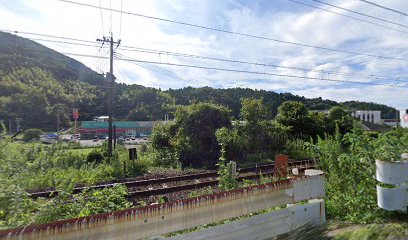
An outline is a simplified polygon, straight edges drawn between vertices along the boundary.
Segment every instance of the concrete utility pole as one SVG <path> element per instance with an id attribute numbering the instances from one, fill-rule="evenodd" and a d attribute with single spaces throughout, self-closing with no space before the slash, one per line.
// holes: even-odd
<path id="1" fill-rule="evenodd" d="M 60 113 L 58 108 L 57 110 L 57 133 L 59 133 L 60 118 Z"/>
<path id="2" fill-rule="evenodd" d="M 109 115 L 108 122 L 108 133 L 109 131 L 108 140 L 108 156 L 112 158 L 112 109 L 113 91 L 115 78 L 113 74 L 113 57 L 114 49 L 113 51 L 114 44 L 117 44 L 117 48 L 122 40 L 118 40 L 116 43 L 113 39 L 113 35 L 112 32 L 110 37 L 103 37 L 103 39 L 97 39 L 98 42 L 102 42 L 102 46 L 105 42 L 108 42 L 110 46 L 110 71 L 108 75 L 109 85 L 109 90 L 108 111 L 108 117 Z"/>
<path id="3" fill-rule="evenodd" d="M 16 132 L 19 132 L 20 130 L 20 123 L 22 120 L 22 118 L 17 118 L 15 119 L 16 123 Z"/>

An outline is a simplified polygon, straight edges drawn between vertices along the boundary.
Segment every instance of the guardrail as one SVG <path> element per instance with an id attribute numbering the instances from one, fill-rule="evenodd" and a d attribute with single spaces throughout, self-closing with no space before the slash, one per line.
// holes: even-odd
<path id="1" fill-rule="evenodd" d="M 130 209 L 80 218 L 64 220 L 48 224 L 33 225 L 14 229 L 0 231 L 0 238 L 12 239 L 137 239 L 149 237 L 186 229 L 227 219 L 287 204 L 292 204 L 302 201 L 324 197 L 324 176 L 321 171 L 313 170 L 306 170 L 305 175 L 300 177 L 277 181 L 271 183 L 212 194 L 144 207 Z M 288 214 L 294 209 L 288 208 L 282 221 L 291 221 L 290 228 L 284 228 L 290 230 L 301 222 L 308 222 L 306 215 Z M 311 210 L 313 217 L 310 221 L 319 219 L 318 223 L 325 221 L 324 214 L 324 206 L 321 201 L 318 208 L 320 211 Z M 267 223 L 262 225 L 266 229 L 270 228 Z M 313 207 L 307 206 L 305 212 Z M 304 219 L 298 221 L 298 217 Z M 252 231 L 252 228 L 247 228 Z"/>

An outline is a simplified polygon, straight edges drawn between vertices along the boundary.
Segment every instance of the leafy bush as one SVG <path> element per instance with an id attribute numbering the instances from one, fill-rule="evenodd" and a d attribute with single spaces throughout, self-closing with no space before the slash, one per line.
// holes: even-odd
<path id="1" fill-rule="evenodd" d="M 308 158 L 309 156 L 308 152 L 307 151 L 304 146 L 305 146 L 306 141 L 305 141 L 301 139 L 295 139 L 293 140 L 287 140 L 287 141 L 284 148 L 284 154 L 288 155 L 290 159 L 297 159 Z"/>
<path id="2" fill-rule="evenodd" d="M 38 140 L 43 133 L 43 131 L 39 129 L 29 129 L 25 131 L 24 134 L 23 140 L 26 142 L 32 141 L 34 140 Z"/>
<path id="3" fill-rule="evenodd" d="M 373 142 L 374 158 L 379 160 L 392 162 L 393 161 L 401 161 L 401 153 L 408 153 L 408 131 L 405 129 L 396 129 L 396 130 L 379 135 Z"/>
<path id="4" fill-rule="evenodd" d="M 104 158 L 101 152 L 100 151 L 100 150 L 95 149 L 91 151 L 87 156 L 87 162 L 90 163 L 94 163 L 92 162 L 99 164 L 97 163 L 101 163 Z"/>
<path id="5" fill-rule="evenodd" d="M 69 188 L 65 189 L 59 189 L 59 195 L 51 199 L 45 199 L 41 198 L 36 200 L 31 199 L 26 192 L 17 185 L 4 182 L 8 180 L 0 179 L 0 228 L 7 227 L 16 227 L 36 223 L 46 223 L 59 220 L 88 216 L 94 214 L 108 212 L 129 208 L 133 205 L 127 199 L 128 192 L 125 186 L 119 184 L 109 188 L 105 188 L 101 190 L 90 190 L 75 194 L 70 193 Z"/>
<path id="6" fill-rule="evenodd" d="M 105 188 L 101 190 L 91 190 L 72 195 L 68 192 L 61 191 L 59 195 L 48 201 L 38 200 L 41 204 L 37 211 L 33 217 L 33 221 L 36 223 L 46 223 L 59 220 L 71 218 L 83 217 L 95 214 L 114 211 L 129 208 L 133 205 L 127 200 L 127 188 L 119 184 L 109 188 Z"/>
<path id="7" fill-rule="evenodd" d="M 377 205 L 375 170 L 376 149 L 380 147 L 377 141 L 362 133 L 361 130 L 354 129 L 353 132 L 345 134 L 342 138 L 339 132 L 334 136 L 327 136 L 323 139 L 319 138 L 315 144 L 306 144 L 308 151 L 319 159 L 315 162 L 319 168 L 325 172 L 326 180 L 325 188 L 326 194 L 325 201 L 328 218 L 360 223 L 379 222 L 384 221 L 394 215 L 379 208 Z M 399 130 L 379 135 L 379 139 L 386 138 L 396 135 L 403 139 L 406 139 L 408 131 L 401 132 Z M 393 145 L 397 150 L 406 143 L 400 142 L 399 144 Z M 383 150 L 386 151 L 396 151 L 391 147 Z"/>

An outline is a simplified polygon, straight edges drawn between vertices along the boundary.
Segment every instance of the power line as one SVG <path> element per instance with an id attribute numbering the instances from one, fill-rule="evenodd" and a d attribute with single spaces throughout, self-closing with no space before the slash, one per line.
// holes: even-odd
<path id="1" fill-rule="evenodd" d="M 112 18 L 112 10 L 110 13 L 110 33 L 114 32 L 113 31 L 112 26 L 112 21 L 113 23 Z M 112 8 L 112 0 L 110 0 L 110 8 Z"/>
<path id="2" fill-rule="evenodd" d="M 131 61 L 143 63 L 157 64 L 164 65 L 183 67 L 195 68 L 200 69 L 213 70 L 224 71 L 240 73 L 246 73 L 262 75 L 266 75 L 282 77 L 295 78 L 313 80 L 329 81 L 334 82 L 338 82 L 351 83 L 369 85 L 375 85 L 394 86 L 394 85 L 378 83 L 367 82 L 363 82 L 344 80 L 332 79 L 324 78 L 310 77 L 294 75 L 285 74 L 281 74 L 265 72 L 252 71 L 235 69 L 231 69 L 215 67 L 211 67 L 194 65 L 183 64 L 169 63 L 165 63 L 153 61 L 149 61 L 134 59 L 124 59 L 118 58 L 118 60 Z"/>
<path id="3" fill-rule="evenodd" d="M 381 27 L 385 29 L 393 30 L 401 33 L 408 34 L 408 32 L 399 29 L 393 28 L 383 25 L 376 23 L 363 19 L 355 17 L 340 13 L 336 12 L 326 9 L 316 6 L 301 2 L 294 0 L 287 0 L 301 5 L 302 5 L 317 9 L 327 12 L 335 14 L 341 16 L 345 17 L 362 22 L 368 23 L 376 26 Z"/>
<path id="4" fill-rule="evenodd" d="M 126 48 L 134 48 L 129 50 L 132 51 L 148 53 L 161 54 L 159 53 L 166 54 L 172 56 L 177 56 L 194 58 L 210 60 L 226 62 L 245 64 L 258 66 L 265 67 L 271 67 L 304 71 L 323 73 L 335 75 L 346 76 L 351 76 L 372 79 L 374 78 L 377 79 L 400 81 L 402 77 L 394 78 L 390 78 L 390 77 L 372 74 L 368 74 L 350 73 L 328 70 L 321 70 L 309 68 L 293 67 L 270 64 L 251 62 L 235 60 L 226 59 L 210 57 L 188 54 L 166 51 L 141 48 L 126 46 Z M 97 45 L 92 45 L 77 43 L 73 43 L 61 41 L 54 40 L 42 39 L 28 38 L 31 40 L 44 41 L 49 42 L 69 44 L 77 45 L 82 46 L 87 46 L 94 47 Z M 126 50 L 128 49 L 121 49 Z"/>
<path id="5" fill-rule="evenodd" d="M 48 37 L 52 38 L 56 38 L 66 40 L 76 41 L 81 42 L 91 43 L 95 43 L 96 42 L 92 41 L 80 39 L 65 37 L 52 35 L 39 33 L 35 33 L 31 32 L 23 31 L 14 30 L 0 29 L 0 31 L 5 32 L 7 32 L 17 34 L 23 34 L 37 36 Z"/>
<path id="6" fill-rule="evenodd" d="M 159 54 L 182 57 L 201 59 L 217 61 L 235 63 L 253 65 L 263 67 L 271 67 L 287 69 L 315 72 L 331 74 L 336 75 L 350 76 L 354 76 L 368 78 L 379 78 L 392 80 L 396 80 L 395 78 L 391 78 L 386 76 L 381 76 L 373 74 L 367 74 L 349 73 L 337 71 L 325 70 L 321 70 L 309 68 L 294 67 L 263 63 L 243 61 L 241 60 L 235 60 L 220 58 L 211 57 L 189 54 L 182 53 L 167 51 L 144 48 L 126 46 L 122 46 L 121 50 L 130 51 L 142 52 L 144 53 Z"/>
<path id="7" fill-rule="evenodd" d="M 401 60 L 406 61 L 407 59 L 378 55 L 344 50 L 330 48 L 302 43 L 283 40 L 267 37 L 262 36 L 243 33 L 236 32 L 210 27 L 182 22 L 168 19 L 150 16 L 142 14 L 134 13 L 132 12 L 122 11 L 123 14 L 126 14 L 134 16 L 146 18 L 154 20 L 167 22 L 186 26 L 208 30 L 229 34 L 257 39 L 272 41 L 280 43 L 287 44 L 304 47 L 311 48 L 328 51 L 337 52 L 356 55 L 372 57 L 377 58 L 397 60 Z M 56 0 L 58 1 L 77 5 L 82 6 L 93 8 L 100 8 L 98 6 L 83 3 L 75 2 L 67 0 Z M 121 12 L 121 11 L 115 9 L 102 7 L 102 9 L 114 12 Z"/>
<path id="8" fill-rule="evenodd" d="M 122 46 L 121 50 L 132 51 L 149 53 L 160 54 L 164 54 L 174 56 L 194 58 L 235 63 L 254 65 L 266 67 L 271 67 L 289 69 L 304 71 L 318 72 L 336 75 L 351 76 L 361 77 L 368 78 L 374 78 L 379 79 L 379 78 L 391 80 L 400 80 L 402 77 L 396 78 L 392 78 L 373 74 L 369 74 L 349 73 L 337 71 L 327 70 L 321 70 L 309 68 L 293 67 L 271 64 L 244 61 L 219 58 L 211 57 L 189 54 L 167 51 L 159 50 L 129 46 Z M 27 38 L 31 40 L 50 42 L 83 46 L 95 47 L 97 46 L 95 42 L 81 39 L 72 38 L 43 34 L 28 32 L 22 32 L 11 30 L 1 30 L 4 31 L 32 35 L 42 36 L 55 38 L 60 39 L 65 39 L 70 40 L 75 42 L 70 42 L 55 40 L 47 39 Z M 90 43 L 92 44 L 77 43 L 76 41 Z"/>
<path id="9" fill-rule="evenodd" d="M 365 0 L 359 0 L 361 1 L 368 4 L 384 9 L 392 12 L 400 14 L 404 16 L 408 16 L 408 14 L 398 10 L 387 7 L 384 6 L 376 3 Z"/>
<path id="10" fill-rule="evenodd" d="M 196 68 L 201 69 L 214 70 L 230 72 L 243 73 L 255 74 L 260 75 L 265 75 L 281 77 L 298 78 L 300 79 L 317 80 L 335 82 L 353 83 L 357 84 L 370 85 L 375 85 L 393 87 L 398 87 L 398 86 L 390 84 L 379 83 L 367 82 L 362 82 L 345 80 L 335 79 L 324 78 L 310 77 L 294 75 L 263 72 L 242 70 L 236 69 L 221 68 L 215 67 L 210 67 L 194 65 L 183 64 L 171 63 L 167 63 L 152 61 L 148 61 L 135 59 L 117 58 L 115 59 L 117 60 L 131 62 L 147 63 L 154 64 L 182 67 Z M 63 52 L 62 54 L 73 56 L 86 57 L 95 58 L 110 59 L 107 57 L 99 56 L 77 53 L 71 53 Z"/>
<path id="11" fill-rule="evenodd" d="M 123 12 L 122 14 L 123 6 L 123 0 L 121 0 L 121 8 L 120 13 L 121 11 L 120 18 L 120 23 L 119 36 L 119 40 L 121 37 L 122 23 L 122 16 Z"/>
<path id="12" fill-rule="evenodd" d="M 315 2 L 316 2 L 333 7 L 339 9 L 343 10 L 359 15 L 363 16 L 377 20 L 391 24 L 405 28 L 407 28 L 408 30 L 408 26 L 391 21 L 381 18 L 370 15 L 356 11 L 342 7 L 332 4 L 328 3 L 318 0 L 311 0 Z"/>
<path id="13" fill-rule="evenodd" d="M 98 47 L 98 45 L 96 43 L 92 45 L 93 44 L 80 43 L 70 42 L 55 40 L 48 39 L 32 38 L 26 38 L 34 41 L 48 42 L 57 43 L 73 45 L 80 46 L 94 47 Z"/>
<path id="14" fill-rule="evenodd" d="M 200 80 L 194 79 L 189 77 L 183 76 L 167 69 L 161 68 L 160 67 L 145 63 L 129 62 L 136 65 L 159 73 L 173 78 L 185 81 L 193 82 L 197 82 L 203 84 L 201 85 L 206 85 L 208 84 Z M 120 53 L 118 53 L 115 55 L 124 58 L 130 58 Z"/>
<path id="15" fill-rule="evenodd" d="M 194 65 L 182 64 L 170 63 L 166 63 L 154 61 L 147 61 L 143 60 L 135 59 L 115 58 L 118 60 L 132 62 L 146 63 L 153 64 L 165 65 L 183 67 L 202 69 L 211 70 L 225 71 L 229 72 L 244 73 L 262 75 L 268 75 L 273 76 L 293 78 L 313 80 L 319 80 L 324 81 L 350 83 L 366 85 L 375 85 L 393 87 L 406 87 L 404 86 L 398 86 L 394 84 L 375 83 L 371 82 L 363 82 L 346 80 L 334 79 L 324 78 L 310 77 L 294 75 L 273 73 L 265 72 L 251 71 L 235 69 L 231 69 L 215 67 L 211 67 Z M 94 58 L 109 59 L 108 57 L 98 56 L 85 54 L 73 53 L 62 52 L 62 54 L 73 56 L 87 57 Z"/>
<path id="16" fill-rule="evenodd" d="M 101 7 L 101 0 L 99 0 L 100 14 L 101 18 L 102 30 L 103 37 L 105 35 L 104 32 L 103 16 L 103 15 Z"/>
<path id="17" fill-rule="evenodd" d="M 145 63 L 141 63 L 133 62 L 129 61 L 129 62 L 138 66 L 158 73 L 172 78 L 184 81 L 193 82 L 194 84 L 194 81 L 189 81 L 189 79 L 186 79 L 173 72 L 169 73 L 165 72 L 167 71 L 162 71 L 165 69 L 161 68 L 156 67 L 158 66 L 149 65 Z M 206 85 L 205 83 L 204 85 Z"/>

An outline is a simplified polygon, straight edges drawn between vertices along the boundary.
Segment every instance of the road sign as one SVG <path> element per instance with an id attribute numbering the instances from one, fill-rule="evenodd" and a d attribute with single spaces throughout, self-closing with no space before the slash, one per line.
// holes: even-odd
<path id="1" fill-rule="evenodd" d="M 77 109 L 73 109 L 73 117 L 74 119 L 78 119 L 79 114 L 79 110 Z"/>

